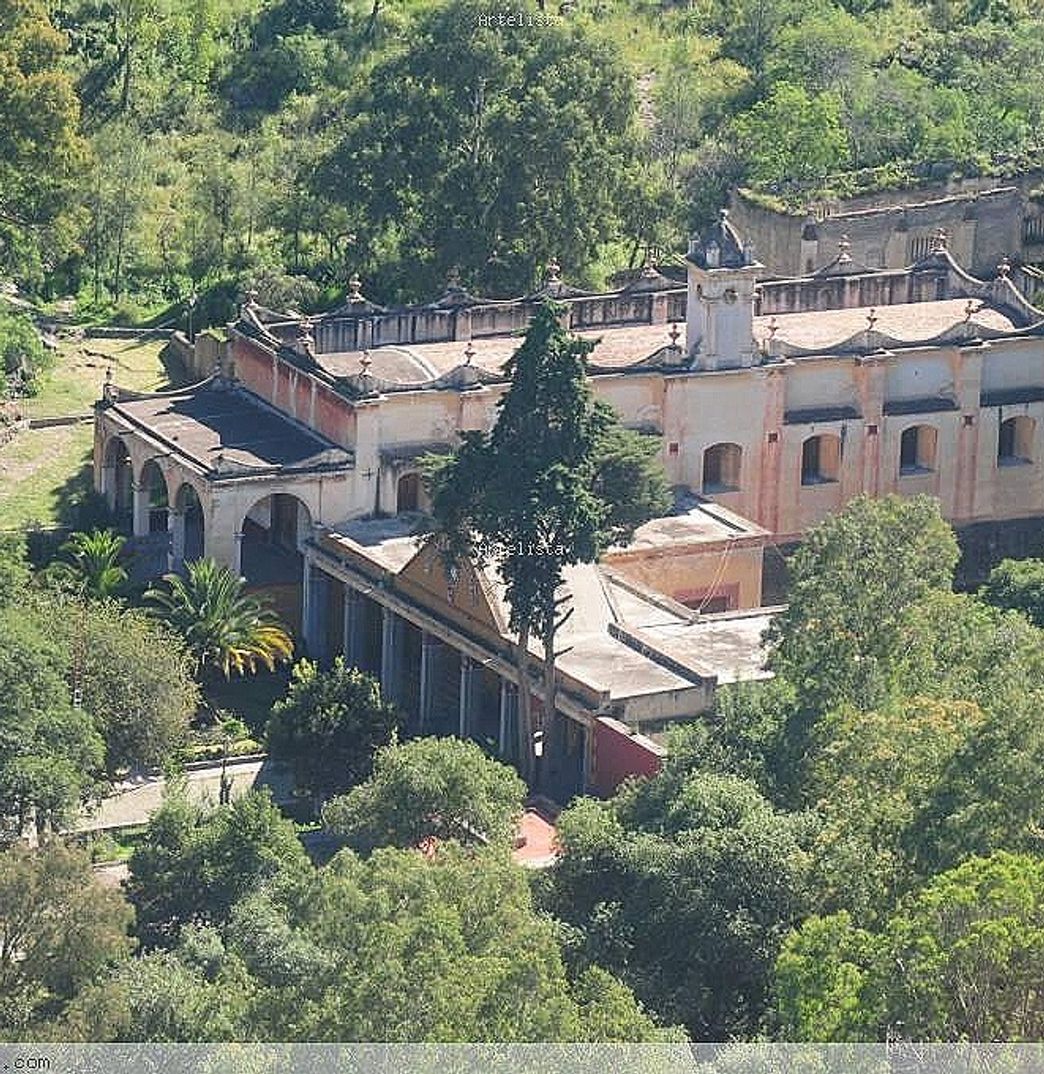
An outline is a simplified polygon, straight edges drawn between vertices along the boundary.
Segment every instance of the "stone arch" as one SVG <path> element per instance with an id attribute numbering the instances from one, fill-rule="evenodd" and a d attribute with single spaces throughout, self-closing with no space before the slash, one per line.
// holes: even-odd
<path id="1" fill-rule="evenodd" d="M 115 519 L 118 528 L 130 533 L 133 525 L 133 498 L 134 468 L 130 452 L 124 439 L 119 435 L 112 435 L 105 443 L 103 454 L 102 494 Z"/>
<path id="2" fill-rule="evenodd" d="M 914 475 L 933 471 L 936 467 L 937 443 L 937 430 L 932 426 L 924 424 L 912 424 L 902 431 L 900 440 L 899 475 Z"/>
<path id="3" fill-rule="evenodd" d="M 174 497 L 170 528 L 172 533 L 171 566 L 173 570 L 181 570 L 186 563 L 206 556 L 206 518 L 202 500 L 194 485 L 186 481 L 180 485 Z"/>
<path id="4" fill-rule="evenodd" d="M 141 468 L 138 479 L 138 487 L 141 492 L 147 516 L 144 520 L 143 530 L 149 534 L 165 532 L 169 529 L 169 514 L 171 503 L 166 476 L 154 458 L 145 461 Z"/>
<path id="5" fill-rule="evenodd" d="M 304 567 L 303 548 L 312 531 L 313 515 L 305 499 L 291 493 L 273 492 L 256 499 L 244 514 L 238 531 L 235 536 L 238 546 L 236 565 L 252 591 L 259 592 L 269 600 L 281 618 L 295 634 L 300 633 L 303 623 L 303 577 Z"/>
<path id="6" fill-rule="evenodd" d="M 741 485 L 742 449 L 740 445 L 729 442 L 710 445 L 703 452 L 703 463 L 702 489 L 704 493 L 717 493 L 737 491 Z"/>

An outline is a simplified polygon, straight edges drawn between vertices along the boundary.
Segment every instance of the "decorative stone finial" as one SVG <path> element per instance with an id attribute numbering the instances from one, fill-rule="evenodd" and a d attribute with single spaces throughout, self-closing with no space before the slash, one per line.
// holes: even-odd
<path id="1" fill-rule="evenodd" d="M 946 230 L 941 226 L 933 232 L 930 250 L 934 254 L 942 253 L 946 251 L 948 242 Z"/>
<path id="2" fill-rule="evenodd" d="M 774 339 L 779 329 L 779 325 L 775 315 L 774 314 L 771 318 L 767 327 L 770 341 Z"/>
<path id="3" fill-rule="evenodd" d="M 447 290 L 452 292 L 461 290 L 461 275 L 459 267 L 455 265 L 449 269 L 447 276 L 447 283 L 446 281 Z"/>
<path id="4" fill-rule="evenodd" d="M 546 266 L 547 276 L 547 281 L 548 285 L 555 285 L 561 283 L 561 267 L 556 257 L 552 257 Z"/>
<path id="5" fill-rule="evenodd" d="M 102 399 L 107 402 L 117 402 L 119 391 L 114 381 L 113 368 L 113 363 L 111 358 L 107 365 L 102 392 Z"/>
<path id="6" fill-rule="evenodd" d="M 298 353 L 308 357 L 314 357 L 315 349 L 315 340 L 312 333 L 313 325 L 311 319 L 307 317 L 303 317 L 298 323 L 298 334 L 295 349 Z"/>
<path id="7" fill-rule="evenodd" d="M 245 293 L 244 298 L 245 298 L 244 307 L 249 310 L 256 309 L 258 305 L 259 293 L 254 287 L 250 287 Z"/>
<path id="8" fill-rule="evenodd" d="M 852 260 L 850 252 L 851 250 L 851 243 L 847 234 L 843 234 L 838 244 L 839 252 L 838 261 L 841 263 L 846 263 Z"/>
<path id="9" fill-rule="evenodd" d="M 360 360 L 361 373 L 364 377 L 369 376 L 369 371 L 372 361 L 368 350 L 364 350 L 361 355 Z"/>
<path id="10" fill-rule="evenodd" d="M 214 471 L 219 473 L 225 469 L 225 458 L 224 451 L 219 448 L 214 458 L 213 469 Z"/>
<path id="11" fill-rule="evenodd" d="M 729 217 L 729 212 L 728 208 L 724 207 L 719 210 L 719 219 L 722 225 L 727 224 Z"/>
<path id="12" fill-rule="evenodd" d="M 678 342 L 681 334 L 679 329 L 677 323 L 672 323 L 670 327 L 669 336 L 671 341 L 670 345 L 672 350 L 681 350 Z"/>
<path id="13" fill-rule="evenodd" d="M 357 272 L 353 272 L 348 281 L 348 294 L 347 298 L 350 303 L 359 303 L 365 301 L 361 291 L 362 280 Z"/>
<path id="14" fill-rule="evenodd" d="M 878 320 L 879 319 L 876 313 L 876 308 L 870 308 L 867 318 L 868 324 L 868 331 L 873 331 Z"/>
<path id="15" fill-rule="evenodd" d="M 470 367 L 475 356 L 476 352 L 471 339 L 469 339 L 464 353 L 465 355 L 465 365 Z"/>
<path id="16" fill-rule="evenodd" d="M 997 267 L 997 274 L 998 278 L 1005 279 L 1009 276 L 1012 267 L 1010 259 L 1005 255 L 1001 260 Z"/>
<path id="17" fill-rule="evenodd" d="M 977 307 L 973 300 L 969 299 L 964 309 L 965 317 L 965 323 L 969 323 L 973 314 L 981 307 Z"/>

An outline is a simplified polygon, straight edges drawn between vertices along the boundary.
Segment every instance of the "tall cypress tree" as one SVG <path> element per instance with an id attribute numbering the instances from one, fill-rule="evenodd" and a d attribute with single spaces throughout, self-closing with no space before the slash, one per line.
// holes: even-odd
<path id="1" fill-rule="evenodd" d="M 612 409 L 594 400 L 586 374 L 586 359 L 595 344 L 571 334 L 562 324 L 563 307 L 549 302 L 538 308 L 523 342 L 506 367 L 512 384 L 499 402 L 497 422 L 490 433 L 467 433 L 455 455 L 430 458 L 427 468 L 435 515 L 447 557 L 493 560 L 504 582 L 510 613 L 509 626 L 517 637 L 515 649 L 519 702 L 519 760 L 525 778 L 534 776 L 534 731 L 530 639 L 539 638 L 543 648 L 543 713 L 555 713 L 555 634 L 570 613 L 562 592 L 564 567 L 594 560 L 608 544 L 626 538 L 638 524 L 668 509 L 671 500 L 662 467 L 654 460 L 659 444 L 621 428 Z"/>

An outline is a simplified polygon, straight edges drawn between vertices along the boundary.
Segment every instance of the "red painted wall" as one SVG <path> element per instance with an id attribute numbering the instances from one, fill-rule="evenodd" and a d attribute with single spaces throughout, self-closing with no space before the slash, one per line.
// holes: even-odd
<path id="1" fill-rule="evenodd" d="M 610 797 L 627 776 L 653 776 L 661 770 L 666 751 L 644 736 L 630 733 L 629 729 L 619 721 L 605 717 L 599 717 L 594 722 L 594 755 L 592 791 L 601 797 Z"/>

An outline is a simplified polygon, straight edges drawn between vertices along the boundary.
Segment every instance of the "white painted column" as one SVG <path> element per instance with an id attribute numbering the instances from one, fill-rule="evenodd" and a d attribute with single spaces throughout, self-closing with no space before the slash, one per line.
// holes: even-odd
<path id="1" fill-rule="evenodd" d="M 149 509 L 150 505 L 149 488 L 132 479 L 131 485 L 132 501 L 132 532 L 134 537 L 139 537 L 147 535 L 149 531 Z"/>

